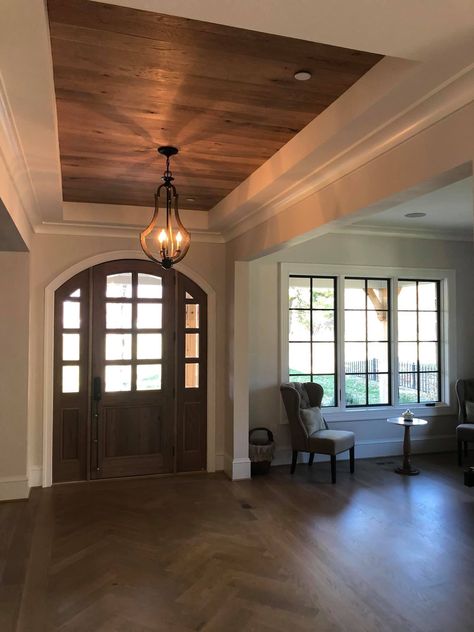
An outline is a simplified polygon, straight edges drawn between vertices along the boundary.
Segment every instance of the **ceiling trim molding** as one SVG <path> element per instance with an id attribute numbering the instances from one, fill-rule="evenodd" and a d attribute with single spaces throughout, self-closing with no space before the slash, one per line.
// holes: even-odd
<path id="1" fill-rule="evenodd" d="M 223 225 L 221 229 L 227 241 L 232 240 L 273 217 L 341 178 L 355 171 L 364 165 L 419 134 L 472 102 L 474 98 L 474 63 L 470 65 L 413 103 L 397 115 L 374 129 L 370 136 L 365 136 L 348 146 L 338 154 L 312 172 L 291 185 L 271 199 L 242 215 L 236 220 Z"/>
<path id="2" fill-rule="evenodd" d="M 474 239 L 474 232 L 464 231 L 464 232 L 431 228 L 421 229 L 411 228 L 407 230 L 399 226 L 394 226 L 366 225 L 358 227 L 357 225 L 347 225 L 349 226 L 331 227 L 328 232 L 336 234 L 347 234 L 371 236 L 378 236 L 399 237 L 413 239 L 423 239 L 449 241 L 455 241 L 472 242 Z"/>
<path id="3" fill-rule="evenodd" d="M 140 229 L 131 226 L 115 227 L 108 225 L 71 223 L 61 222 L 43 222 L 34 227 L 34 232 L 38 234 L 88 236 L 92 237 L 96 236 L 116 238 L 139 238 Z M 209 231 L 191 230 L 190 232 L 192 241 L 199 243 L 225 243 L 225 239 L 221 233 Z"/>

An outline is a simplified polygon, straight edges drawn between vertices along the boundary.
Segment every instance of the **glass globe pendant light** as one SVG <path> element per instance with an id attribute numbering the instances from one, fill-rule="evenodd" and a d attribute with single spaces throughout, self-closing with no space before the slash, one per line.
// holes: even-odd
<path id="1" fill-rule="evenodd" d="M 163 183 L 157 189 L 155 195 L 155 209 L 153 217 L 147 228 L 140 233 L 140 240 L 142 249 L 149 259 L 160 264 L 164 269 L 169 269 L 176 263 L 182 260 L 188 251 L 190 244 L 190 235 L 181 222 L 178 209 L 178 195 L 175 187 L 172 183 L 174 179 L 170 170 L 170 158 L 178 153 L 178 148 L 170 146 L 159 146 L 158 153 L 166 157 L 166 169 L 162 177 Z M 160 201 L 163 209 L 160 214 Z"/>

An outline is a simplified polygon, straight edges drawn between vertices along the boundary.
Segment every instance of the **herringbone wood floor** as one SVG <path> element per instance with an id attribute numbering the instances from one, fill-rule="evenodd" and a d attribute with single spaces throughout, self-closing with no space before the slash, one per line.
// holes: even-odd
<path id="1" fill-rule="evenodd" d="M 113 481 L 62 486 L 47 490 L 34 490 L 30 502 L 0 505 L 1 630 L 83 632 L 190 632 L 246 632 L 367 631 L 452 632 L 473 630 L 474 604 L 472 585 L 473 561 L 474 491 L 462 486 L 462 471 L 456 467 L 454 454 L 415 458 L 423 470 L 421 477 L 400 477 L 393 473 L 394 458 L 356 462 L 356 475 L 349 476 L 347 463 L 338 464 L 338 485 L 329 484 L 328 464 L 314 464 L 312 471 L 302 464 L 292 478 L 286 468 L 273 468 L 269 476 L 232 484 L 222 475 L 181 476 L 172 478 Z"/>

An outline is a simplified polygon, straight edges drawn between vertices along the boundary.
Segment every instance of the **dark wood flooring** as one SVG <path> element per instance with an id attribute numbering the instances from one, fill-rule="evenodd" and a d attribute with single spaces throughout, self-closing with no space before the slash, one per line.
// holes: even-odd
<path id="1" fill-rule="evenodd" d="M 350 476 L 347 462 L 338 463 L 338 483 L 330 485 L 328 463 L 315 464 L 311 470 L 301 464 L 292 478 L 288 468 L 272 468 L 271 475 L 231 484 L 222 474 L 75 484 L 33 491 L 29 502 L 0 504 L 0 630 L 26 632 L 60 631 L 67 632 L 189 632 L 281 632 L 366 632 L 452 632 L 474 630 L 474 489 L 466 488 L 454 454 L 415 456 L 414 461 L 423 470 L 419 477 L 401 477 L 392 472 L 398 457 L 356 461 L 356 475 Z"/>

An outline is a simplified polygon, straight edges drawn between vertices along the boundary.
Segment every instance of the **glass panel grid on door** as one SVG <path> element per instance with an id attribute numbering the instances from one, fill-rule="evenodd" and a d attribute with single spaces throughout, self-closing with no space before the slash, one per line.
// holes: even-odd
<path id="1" fill-rule="evenodd" d="M 390 280 L 386 279 L 347 277 L 344 281 L 344 347 L 345 401 L 347 407 L 387 405 L 391 404 L 390 353 Z"/>
<path id="2" fill-rule="evenodd" d="M 398 322 L 398 399 L 400 404 L 431 402 L 440 401 L 441 395 L 440 351 L 440 281 L 398 279 L 398 308 L 397 312 Z"/>
<path id="3" fill-rule="evenodd" d="M 185 312 L 184 351 L 185 358 L 184 373 L 184 385 L 185 389 L 198 389 L 200 385 L 199 378 L 200 370 L 200 320 L 199 305 L 189 293 L 186 293 L 184 306 Z"/>
<path id="4" fill-rule="evenodd" d="M 337 315 L 336 277 L 303 276 L 291 275 L 289 279 L 289 380 L 296 382 L 317 382 L 324 388 L 323 406 L 337 406 L 338 398 L 336 363 Z"/>
<path id="5" fill-rule="evenodd" d="M 62 367 L 61 370 L 61 393 L 66 394 L 79 393 L 81 388 L 81 370 L 80 372 L 81 351 L 81 304 L 80 289 L 73 291 L 62 304 L 62 323 L 60 341 L 61 348 L 60 353 Z"/>
<path id="6" fill-rule="evenodd" d="M 143 273 L 129 272 L 125 273 L 107 275 L 106 280 L 105 315 L 105 392 L 113 392 L 160 390 L 162 385 L 163 301 L 162 281 L 161 277 Z"/>

